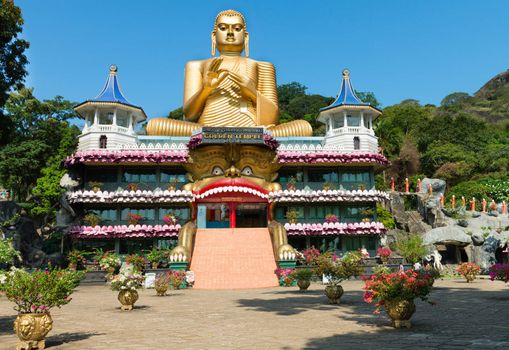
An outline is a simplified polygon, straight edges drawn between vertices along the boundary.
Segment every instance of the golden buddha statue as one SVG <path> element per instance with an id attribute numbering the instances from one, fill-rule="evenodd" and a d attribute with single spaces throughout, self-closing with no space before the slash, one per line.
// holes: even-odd
<path id="1" fill-rule="evenodd" d="M 249 52 L 249 38 L 243 15 L 233 9 L 220 12 L 217 16 L 212 34 L 212 56 L 215 56 L 216 47 L 220 53 L 220 57 L 188 62 L 185 67 L 184 98 L 183 110 L 186 117 L 186 121 L 163 118 L 155 118 L 149 121 L 147 128 L 147 135 L 190 136 L 194 130 L 203 126 L 222 127 L 264 127 L 270 130 L 275 137 L 298 136 L 312 136 L 312 128 L 306 120 L 298 120 L 278 125 L 279 114 L 276 87 L 275 69 L 272 63 L 258 61 L 248 58 Z M 245 56 L 240 55 L 245 51 Z"/>

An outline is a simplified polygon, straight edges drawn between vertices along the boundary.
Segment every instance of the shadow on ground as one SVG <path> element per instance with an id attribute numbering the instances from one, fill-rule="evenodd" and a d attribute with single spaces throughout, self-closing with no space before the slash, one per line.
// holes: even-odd
<path id="1" fill-rule="evenodd" d="M 51 336 L 51 335 L 46 338 L 46 346 L 48 347 L 57 346 L 65 344 L 79 341 L 83 340 L 99 335 L 104 335 L 104 333 L 77 332 L 69 332 L 65 333 L 61 333 L 56 335 Z"/>
<path id="2" fill-rule="evenodd" d="M 11 315 L 9 316 L 1 316 L 0 319 L 0 335 L 8 334 L 12 334 L 13 332 L 13 325 L 15 318 L 16 320 L 16 315 Z"/>

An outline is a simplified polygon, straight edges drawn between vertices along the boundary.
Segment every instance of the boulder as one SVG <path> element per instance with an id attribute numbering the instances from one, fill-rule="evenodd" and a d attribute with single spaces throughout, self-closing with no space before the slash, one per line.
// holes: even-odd
<path id="1" fill-rule="evenodd" d="M 472 243 L 471 237 L 465 233 L 462 229 L 456 226 L 446 226 L 444 227 L 438 227 L 431 230 L 427 232 L 423 235 L 423 243 L 426 245 L 430 245 L 438 243 L 454 243 L 462 245 L 467 245 Z"/>
<path id="2" fill-rule="evenodd" d="M 424 178 L 421 182 L 421 193 L 425 193 L 429 192 L 429 185 L 431 184 L 433 192 L 433 194 L 436 194 L 445 193 L 446 183 L 445 181 L 440 179 L 436 179 Z"/>
<path id="3" fill-rule="evenodd" d="M 485 238 L 479 233 L 474 233 L 476 234 L 472 234 L 471 238 L 474 245 L 475 246 L 479 246 L 483 244 L 485 240 Z"/>
<path id="4" fill-rule="evenodd" d="M 457 221 L 457 224 L 462 227 L 468 227 L 469 223 L 468 220 L 464 219 L 461 219 Z"/>
<path id="5" fill-rule="evenodd" d="M 499 214 L 498 211 L 494 210 L 490 210 L 488 214 L 489 216 L 498 217 Z"/>

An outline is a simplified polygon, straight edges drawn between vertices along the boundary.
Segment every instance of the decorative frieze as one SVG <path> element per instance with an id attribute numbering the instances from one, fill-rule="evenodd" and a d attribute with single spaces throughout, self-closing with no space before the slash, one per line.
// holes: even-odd
<path id="1" fill-rule="evenodd" d="M 284 226 L 288 235 L 303 236 L 312 236 L 335 235 L 365 235 L 376 234 L 380 235 L 386 233 L 386 229 L 382 222 L 369 222 L 347 223 L 326 223 L 300 223 L 294 224 L 286 223 Z"/>
<path id="2" fill-rule="evenodd" d="M 121 238 L 150 238 L 155 237 L 159 238 L 166 237 L 178 237 L 178 235 L 181 225 L 177 224 L 178 225 L 132 225 L 100 226 L 98 225 L 94 227 L 88 226 L 76 226 L 72 228 L 70 232 L 72 237 L 77 238 L 100 238 L 104 239 Z"/>
<path id="3" fill-rule="evenodd" d="M 296 190 L 292 191 L 284 190 L 283 191 L 271 192 L 268 195 L 269 202 L 382 202 L 390 199 L 390 195 L 386 192 L 375 190 L 355 190 L 351 191 L 341 190 Z"/>

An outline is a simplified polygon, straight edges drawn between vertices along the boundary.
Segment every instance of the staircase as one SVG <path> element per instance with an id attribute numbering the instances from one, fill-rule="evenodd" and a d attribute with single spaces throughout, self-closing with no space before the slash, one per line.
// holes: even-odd
<path id="1" fill-rule="evenodd" d="M 273 287 L 278 285 L 278 280 L 274 273 L 276 267 L 270 235 L 267 228 L 238 228 L 234 229 L 198 229 L 196 233 L 194 250 L 190 268 L 195 274 L 195 283 L 193 288 L 200 289 L 232 289 L 255 288 Z"/>

